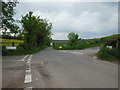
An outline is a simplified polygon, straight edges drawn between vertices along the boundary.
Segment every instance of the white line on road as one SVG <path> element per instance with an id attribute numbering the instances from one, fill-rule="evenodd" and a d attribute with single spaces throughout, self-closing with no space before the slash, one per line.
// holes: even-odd
<path id="1" fill-rule="evenodd" d="M 27 62 L 26 73 L 25 79 L 24 83 L 28 83 L 32 82 L 31 67 L 31 60 L 33 55 L 30 55 L 28 58 L 26 64 Z M 28 65 L 29 65 L 29 66 L 28 67 Z"/>
<path id="2" fill-rule="evenodd" d="M 31 73 L 31 69 L 27 70 L 26 69 L 26 73 Z"/>
<path id="3" fill-rule="evenodd" d="M 67 51 L 60 51 L 63 52 L 69 52 Z"/>
<path id="4" fill-rule="evenodd" d="M 32 87 L 27 87 L 23 90 L 32 90 Z"/>
<path id="5" fill-rule="evenodd" d="M 28 64 L 32 61 L 27 61 L 27 65 Z"/>
<path id="6" fill-rule="evenodd" d="M 75 52 L 69 52 L 75 54 L 77 53 Z"/>
<path id="7" fill-rule="evenodd" d="M 30 70 L 31 68 L 30 67 L 26 67 L 26 70 Z"/>
<path id="8" fill-rule="evenodd" d="M 26 74 L 24 83 L 28 83 L 32 82 L 32 78 L 30 73 L 29 75 L 27 75 Z"/>
<path id="9" fill-rule="evenodd" d="M 95 56 L 93 56 L 93 58 L 98 58 Z"/>
<path id="10" fill-rule="evenodd" d="M 27 55 L 24 57 L 23 58 L 21 61 L 25 61 L 25 59 L 30 55 Z"/>
<path id="11" fill-rule="evenodd" d="M 31 59 L 33 55 L 30 55 L 30 57 Z"/>
<path id="12" fill-rule="evenodd" d="M 21 60 L 0 60 L 1 61 L 20 61 L 21 63 Z"/>
<path id="13" fill-rule="evenodd" d="M 28 59 L 28 60 L 32 58 L 33 55 L 30 55 Z"/>
<path id="14" fill-rule="evenodd" d="M 29 58 L 28 61 L 31 61 L 31 58 Z"/>
<path id="15" fill-rule="evenodd" d="M 60 51 L 62 52 L 73 53 L 71 54 L 83 55 L 84 53 L 77 52 L 71 51 L 70 52 L 66 51 Z"/>
<path id="16" fill-rule="evenodd" d="M 80 53 L 82 55 L 85 53 Z"/>

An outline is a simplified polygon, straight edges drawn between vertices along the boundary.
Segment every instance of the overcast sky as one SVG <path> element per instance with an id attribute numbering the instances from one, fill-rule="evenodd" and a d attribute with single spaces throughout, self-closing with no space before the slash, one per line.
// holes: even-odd
<path id="1" fill-rule="evenodd" d="M 55 39 L 60 40 L 67 39 L 67 37 L 68 33 L 73 32 L 77 33 L 79 34 L 81 38 L 95 38 L 119 33 L 118 32 L 118 3 L 116 2 L 20 2 L 15 9 L 16 14 L 15 17 L 15 18 L 20 20 L 21 19 L 21 15 L 24 15 L 30 11 L 33 11 L 35 16 L 41 16 L 41 18 L 45 18 L 49 20 L 53 24 L 52 33 L 53 33 L 52 38 Z"/>

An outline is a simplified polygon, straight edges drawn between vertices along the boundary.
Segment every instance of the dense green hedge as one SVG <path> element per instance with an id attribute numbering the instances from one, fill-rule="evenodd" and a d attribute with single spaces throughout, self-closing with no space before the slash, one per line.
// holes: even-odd
<path id="1" fill-rule="evenodd" d="M 45 46 L 43 46 L 38 48 L 34 48 L 29 50 L 27 48 L 27 50 L 20 46 L 16 48 L 18 49 L 16 50 L 6 50 L 6 47 L 4 45 L 2 48 L 2 55 L 23 55 L 36 53 L 45 48 L 47 47 Z"/>
<path id="2" fill-rule="evenodd" d="M 66 44 L 67 45 L 62 45 L 58 44 L 53 46 L 54 49 L 61 50 L 68 50 L 81 49 L 89 48 L 93 47 L 97 47 L 102 45 L 102 43 L 98 43 L 88 44 L 82 43 L 84 44 L 80 44 L 75 46 L 70 46 Z M 58 48 L 61 47 L 63 48 Z"/>

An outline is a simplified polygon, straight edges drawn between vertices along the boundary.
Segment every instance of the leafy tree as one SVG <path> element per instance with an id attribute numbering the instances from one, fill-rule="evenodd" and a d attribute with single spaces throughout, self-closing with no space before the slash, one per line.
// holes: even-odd
<path id="1" fill-rule="evenodd" d="M 24 16 L 22 16 L 22 18 L 21 22 L 23 26 L 23 31 L 25 35 L 25 40 L 26 42 L 31 44 L 34 45 L 35 39 L 35 30 L 37 27 L 38 20 L 37 19 L 35 16 L 32 16 L 33 12 L 29 12 L 29 14 L 27 14 Z"/>
<path id="2" fill-rule="evenodd" d="M 32 14 L 34 13 L 30 11 L 29 13 L 24 16 L 22 16 L 22 20 L 21 21 L 23 28 L 24 36 L 26 44 L 27 43 L 33 46 L 37 47 L 41 46 L 46 45 L 49 43 L 51 34 L 50 29 L 52 28 L 52 24 L 51 23 L 47 23 L 49 22 L 45 19 L 41 19 L 40 17 L 33 16 Z"/>
<path id="3" fill-rule="evenodd" d="M 18 29 L 19 28 L 17 24 L 15 24 L 15 19 L 13 17 L 15 13 L 14 10 L 14 6 L 15 8 L 18 2 L 17 1 L 17 0 L 16 1 L 14 0 L 12 1 L 10 1 L 6 2 L 2 1 L 2 10 L 1 14 L 2 22 L 2 26 L 3 34 L 7 34 L 6 31 L 9 30 L 10 30 L 10 33 L 12 33 L 16 34 Z"/>
<path id="4" fill-rule="evenodd" d="M 50 31 L 52 27 L 52 23 L 47 23 L 49 22 L 45 19 L 40 19 L 40 22 L 39 22 L 37 31 L 36 36 L 37 40 L 36 38 L 37 42 L 36 40 L 37 44 L 37 46 L 43 45 L 46 44 L 46 45 L 49 44 L 51 35 L 51 31 Z"/>
<path id="5" fill-rule="evenodd" d="M 69 44 L 72 46 L 76 45 L 78 41 L 79 40 L 81 40 L 77 37 L 79 37 L 79 35 L 73 32 L 72 32 L 68 34 Z"/>
<path id="6" fill-rule="evenodd" d="M 101 42 L 100 41 L 100 39 L 98 38 L 94 38 L 94 42 L 97 43 Z"/>

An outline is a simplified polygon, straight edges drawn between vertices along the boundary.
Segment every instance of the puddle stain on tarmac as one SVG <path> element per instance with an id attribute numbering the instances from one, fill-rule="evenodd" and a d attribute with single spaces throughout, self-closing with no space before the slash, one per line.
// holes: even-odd
<path id="1" fill-rule="evenodd" d="M 40 74 L 42 79 L 45 84 L 44 88 L 58 88 L 58 86 L 55 81 L 54 77 L 50 75 L 46 67 L 46 66 L 48 63 L 48 61 L 44 61 L 44 62 L 31 64 L 34 65 Z"/>

